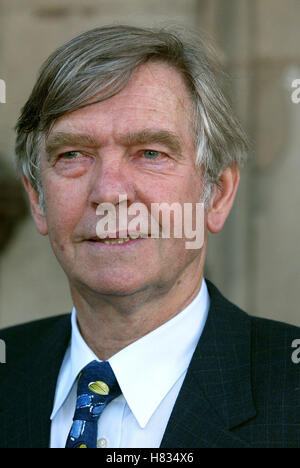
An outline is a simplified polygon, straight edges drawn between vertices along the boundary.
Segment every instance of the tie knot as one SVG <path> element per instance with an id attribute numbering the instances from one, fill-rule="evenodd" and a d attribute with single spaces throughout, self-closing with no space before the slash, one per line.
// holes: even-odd
<path id="1" fill-rule="evenodd" d="M 105 362 L 92 361 L 83 369 L 79 375 L 78 380 L 76 410 L 74 418 L 82 420 L 90 420 L 99 418 L 105 406 L 113 399 L 120 395 L 121 391 L 112 369 L 110 365 L 107 361 Z"/>
<path id="2" fill-rule="evenodd" d="M 84 394 L 93 395 L 97 395 L 105 397 L 114 393 L 119 390 L 119 386 L 109 362 L 106 361 L 104 362 L 93 361 L 86 366 L 84 368 L 79 375 L 78 382 L 77 396 Z"/>

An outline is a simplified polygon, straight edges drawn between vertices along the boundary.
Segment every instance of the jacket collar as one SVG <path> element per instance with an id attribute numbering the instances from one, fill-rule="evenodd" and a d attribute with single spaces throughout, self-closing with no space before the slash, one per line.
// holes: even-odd
<path id="1" fill-rule="evenodd" d="M 193 356 L 189 369 L 170 418 L 162 443 L 160 447 L 192 447 L 244 447 L 248 445 L 234 435 L 230 430 L 253 417 L 256 413 L 252 397 L 250 374 L 251 367 L 250 360 L 251 333 L 250 326 L 250 317 L 224 298 L 212 284 L 207 281 L 211 302 L 207 320 L 200 340 Z"/>

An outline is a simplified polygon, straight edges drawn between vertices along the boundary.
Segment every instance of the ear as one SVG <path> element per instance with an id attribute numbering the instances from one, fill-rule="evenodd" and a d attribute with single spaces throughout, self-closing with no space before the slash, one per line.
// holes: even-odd
<path id="1" fill-rule="evenodd" d="M 29 198 L 31 210 L 32 215 L 37 229 L 40 234 L 44 235 L 48 235 L 48 228 L 45 215 L 44 215 L 42 207 L 40 205 L 39 196 L 38 192 L 34 189 L 28 179 L 23 174 L 22 178 L 24 186 Z"/>
<path id="2" fill-rule="evenodd" d="M 207 217 L 207 227 L 210 232 L 215 233 L 219 232 L 223 227 L 231 209 L 234 201 L 240 178 L 240 174 L 237 165 L 227 167 L 219 179 L 219 187 L 215 186 L 210 203 L 210 208 Z"/>

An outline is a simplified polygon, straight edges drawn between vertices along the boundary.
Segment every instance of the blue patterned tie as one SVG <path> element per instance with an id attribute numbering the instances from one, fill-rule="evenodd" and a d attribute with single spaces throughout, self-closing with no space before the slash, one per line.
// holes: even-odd
<path id="1" fill-rule="evenodd" d="M 105 362 L 91 361 L 82 371 L 79 375 L 77 393 L 77 399 L 75 412 L 72 426 L 66 444 L 66 448 L 97 448 L 97 429 L 99 417 L 107 404 L 115 398 L 120 395 L 121 391 L 110 365 L 106 360 Z"/>

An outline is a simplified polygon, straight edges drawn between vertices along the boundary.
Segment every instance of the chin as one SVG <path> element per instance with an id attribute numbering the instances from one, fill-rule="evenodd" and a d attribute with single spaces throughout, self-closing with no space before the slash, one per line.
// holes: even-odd
<path id="1" fill-rule="evenodd" d="M 94 278 L 89 281 L 87 278 L 81 279 L 80 284 L 80 290 L 83 295 L 88 292 L 94 295 L 102 295 L 117 296 L 121 297 L 128 296 L 135 294 L 144 290 L 147 288 L 145 282 L 141 283 L 141 278 L 133 278 L 127 277 L 126 280 L 123 278 L 119 278 L 115 275 L 111 275 L 110 277 L 106 277 L 102 276 L 96 279 Z"/>

